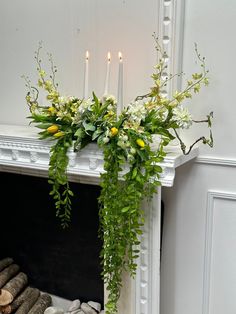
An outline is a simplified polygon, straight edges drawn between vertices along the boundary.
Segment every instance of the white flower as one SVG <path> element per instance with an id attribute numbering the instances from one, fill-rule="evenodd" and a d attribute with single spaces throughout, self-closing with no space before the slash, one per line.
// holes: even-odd
<path id="1" fill-rule="evenodd" d="M 110 138 L 108 137 L 104 137 L 103 140 L 104 145 L 105 144 L 109 142 Z"/>
<path id="2" fill-rule="evenodd" d="M 109 104 L 107 108 L 109 112 L 110 111 L 113 111 L 114 109 L 114 105 L 110 104 Z"/>
<path id="3" fill-rule="evenodd" d="M 85 110 L 90 109 L 90 108 L 92 105 L 92 101 L 89 99 L 85 100 L 85 98 L 81 103 L 78 109 L 79 114 L 83 114 Z"/>
<path id="4" fill-rule="evenodd" d="M 118 140 L 117 145 L 121 147 L 122 149 L 126 149 L 126 143 L 120 140 Z"/>
<path id="5" fill-rule="evenodd" d="M 66 102 L 66 98 L 62 96 L 58 97 L 58 104 L 60 105 L 64 105 Z"/>
<path id="6" fill-rule="evenodd" d="M 127 154 L 127 157 L 128 161 L 132 162 L 134 160 L 134 156 L 131 154 Z"/>
<path id="7" fill-rule="evenodd" d="M 93 104 L 91 100 L 90 99 L 89 97 L 88 99 L 84 100 L 80 103 L 79 107 L 73 118 L 73 123 L 76 124 L 80 123 L 82 121 L 82 117 L 83 113 L 88 109 L 89 111 L 91 107 L 92 109 L 92 104 Z"/>
<path id="8" fill-rule="evenodd" d="M 58 99 L 58 103 L 59 107 L 64 106 L 69 103 L 74 101 L 75 99 L 75 97 L 73 96 L 64 96 L 66 97 L 62 96 L 59 96 Z"/>
<path id="9" fill-rule="evenodd" d="M 127 135 L 124 135 L 121 137 L 122 141 L 126 142 L 124 141 L 128 141 L 128 136 Z"/>
<path id="10" fill-rule="evenodd" d="M 183 108 L 182 106 L 179 106 L 173 109 L 173 115 L 172 119 L 177 123 L 180 128 L 184 129 L 188 129 L 192 124 L 192 119 L 191 115 L 188 110 L 187 108 Z"/>
<path id="11" fill-rule="evenodd" d="M 136 149 L 132 147 L 131 146 L 130 153 L 131 154 L 133 155 L 136 154 Z"/>
<path id="12" fill-rule="evenodd" d="M 141 120 L 144 120 L 146 115 L 146 110 L 145 103 L 142 101 L 136 101 L 132 103 L 131 103 L 127 106 L 127 110 L 126 112 L 129 116 L 130 114 L 130 120 L 139 124 L 140 124 Z"/>
<path id="13" fill-rule="evenodd" d="M 116 99 L 114 95 L 110 94 L 104 94 L 102 98 L 104 102 L 105 101 L 109 101 L 113 103 L 114 105 L 116 103 Z"/>
<path id="14" fill-rule="evenodd" d="M 72 96 L 68 96 L 67 99 L 68 102 L 74 102 L 76 98 L 77 97 Z"/>

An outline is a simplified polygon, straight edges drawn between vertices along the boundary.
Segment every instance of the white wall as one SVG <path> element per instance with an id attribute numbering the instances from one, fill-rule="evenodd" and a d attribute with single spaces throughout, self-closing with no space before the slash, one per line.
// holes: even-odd
<path id="1" fill-rule="evenodd" d="M 194 98 L 191 106 L 196 114 L 200 113 L 203 114 L 213 110 L 215 115 L 214 130 L 215 146 L 213 150 L 206 149 L 201 151 L 205 154 L 212 155 L 223 156 L 227 158 L 235 158 L 235 154 L 236 138 L 234 132 L 236 109 L 233 93 L 235 89 L 235 82 L 236 62 L 234 62 L 236 53 L 235 32 L 236 20 L 235 22 L 236 10 L 236 4 L 234 0 L 221 1 L 219 0 L 202 1 L 204 0 L 196 1 L 186 0 L 186 12 L 185 17 L 183 69 L 187 73 L 192 73 L 196 68 L 193 61 L 195 60 L 194 52 L 192 48 L 194 43 L 197 42 L 201 54 L 206 57 L 206 61 L 209 71 L 210 83 L 209 87 L 203 90 L 200 95 Z"/>
<path id="2" fill-rule="evenodd" d="M 170 189 L 164 189 L 163 196 L 166 206 L 161 275 L 161 314 L 233 314 L 236 310 L 235 290 L 236 286 L 236 268 L 235 263 L 236 253 L 236 147 L 235 125 L 236 109 L 234 95 L 236 65 L 235 61 L 236 51 L 235 33 L 236 25 L 236 2 L 232 0 L 223 1 L 217 0 L 200 0 L 196 1 L 186 0 L 184 40 L 183 70 L 187 73 L 195 72 L 193 46 L 196 41 L 200 52 L 205 57 L 210 73 L 210 86 L 202 90 L 200 94 L 193 99 L 190 106 L 196 117 L 200 117 L 212 110 L 214 111 L 213 132 L 215 142 L 213 150 L 207 147 L 201 147 L 199 161 L 184 166 L 178 169 L 175 181 L 174 187 Z M 199 126 L 185 136 L 188 142 L 206 130 Z M 169 212 L 168 208 L 176 209 Z"/>
<path id="3" fill-rule="evenodd" d="M 19 77 L 23 74 L 29 75 L 32 79 L 32 84 L 35 80 L 36 66 L 34 59 L 34 52 L 38 47 L 38 41 L 43 40 L 44 59 L 47 63 L 46 52 L 53 53 L 55 63 L 58 67 L 58 79 L 60 91 L 64 94 L 72 94 L 79 97 L 83 97 L 83 79 L 85 51 L 90 50 L 89 92 L 95 91 L 100 97 L 103 93 L 106 69 L 107 52 L 110 51 L 112 55 L 110 92 L 116 96 L 117 92 L 118 68 L 118 51 L 123 52 L 124 64 L 124 92 L 125 102 L 129 102 L 138 95 L 148 92 L 151 84 L 151 76 L 156 60 L 155 44 L 152 35 L 157 29 L 158 4 L 156 0 L 149 0 L 148 6 L 145 0 L 98 0 L 23 0 L 19 1 L 11 0 L 0 0 L 0 38 L 1 42 L 0 57 L 0 92 L 1 96 L 0 115 L 0 123 L 19 124 L 24 125 L 28 123 L 26 117 L 29 113 L 24 99 L 26 91 L 23 80 Z"/>

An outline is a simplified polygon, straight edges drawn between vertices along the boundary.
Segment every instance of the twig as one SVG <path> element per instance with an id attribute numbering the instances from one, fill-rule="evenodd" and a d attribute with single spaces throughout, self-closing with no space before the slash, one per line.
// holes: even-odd
<path id="1" fill-rule="evenodd" d="M 208 138 L 207 140 L 205 136 L 202 136 L 195 141 L 192 145 L 190 145 L 188 150 L 186 152 L 186 146 L 182 140 L 181 139 L 179 135 L 176 130 L 177 129 L 173 129 L 178 140 L 179 140 L 181 149 L 184 155 L 188 155 L 196 144 L 201 141 L 205 144 L 208 144 L 211 148 L 213 145 L 213 140 L 211 130 L 210 133 L 210 141 Z"/>

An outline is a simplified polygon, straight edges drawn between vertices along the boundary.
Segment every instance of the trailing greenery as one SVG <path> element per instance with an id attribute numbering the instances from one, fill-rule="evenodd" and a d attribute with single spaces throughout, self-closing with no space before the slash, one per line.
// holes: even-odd
<path id="1" fill-rule="evenodd" d="M 104 244 L 101 254 L 103 261 L 103 274 L 105 282 L 110 293 L 107 305 L 108 313 L 115 313 L 121 285 L 121 276 L 124 269 L 128 271 L 133 276 L 135 275 L 137 266 L 136 262 L 139 252 L 138 245 L 140 244 L 139 237 L 142 233 L 142 226 L 144 221 L 143 212 L 141 209 L 141 201 L 147 197 L 151 197 L 156 190 L 156 186 L 160 185 L 159 176 L 163 169 L 155 163 L 162 162 L 164 154 L 163 149 L 159 149 L 157 154 L 152 154 L 148 147 L 142 151 L 138 156 L 129 163 L 129 168 L 126 174 L 120 179 L 119 175 L 125 165 L 126 157 L 122 149 L 117 151 L 117 138 L 113 138 L 110 144 L 104 148 L 104 165 L 105 173 L 101 174 L 102 182 L 102 191 L 99 200 L 101 207 L 100 213 L 101 231 L 101 235 L 103 236 Z M 130 137 L 132 140 L 132 133 Z"/>
<path id="2" fill-rule="evenodd" d="M 56 213 L 63 228 L 68 227 L 71 219 L 71 198 L 73 194 L 70 188 L 67 173 L 69 158 L 68 149 L 76 151 L 83 149 L 87 144 L 94 142 L 103 150 L 104 158 L 104 171 L 101 175 L 101 193 L 98 200 L 100 208 L 99 212 L 100 222 L 99 236 L 103 239 L 103 248 L 101 252 L 101 257 L 103 268 L 103 277 L 109 293 L 106 308 L 106 314 L 112 314 L 117 313 L 117 305 L 122 285 L 122 273 L 125 269 L 133 278 L 136 274 L 137 266 L 136 260 L 139 256 L 139 247 L 144 221 L 144 214 L 141 208 L 141 204 L 144 199 L 150 199 L 157 190 L 157 186 L 161 185 L 160 178 L 162 171 L 161 163 L 167 153 L 165 148 L 172 140 L 177 139 L 184 154 L 188 154 L 197 143 L 201 142 L 213 147 L 213 140 L 211 129 L 212 113 L 208 114 L 205 119 L 198 121 L 193 119 L 187 108 L 181 104 L 184 100 L 199 92 L 203 85 L 208 85 L 208 72 L 205 67 L 205 59 L 201 57 L 195 46 L 197 58 L 200 63 L 200 72 L 192 75 L 191 79 L 186 81 L 186 87 L 181 91 L 176 91 L 171 98 L 164 97 L 162 92 L 168 81 L 174 79 L 175 74 L 167 77 L 164 74 L 166 68 L 165 55 L 155 37 L 157 51 L 161 57 L 152 76 L 154 84 L 146 95 L 136 97 L 134 101 L 127 105 L 118 118 L 116 112 L 116 99 L 111 95 L 104 95 L 100 100 L 94 92 L 90 99 L 82 99 L 71 96 L 61 96 L 58 90 L 58 85 L 55 81 L 57 69 L 50 54 L 49 59 L 51 73 L 48 77 L 42 66 L 40 55 L 42 47 L 41 42 L 35 54 L 35 58 L 39 77 L 37 87 L 32 85 L 30 79 L 24 76 L 28 91 L 26 98 L 31 113 L 29 117 L 36 126 L 40 128 L 39 139 L 52 139 L 49 168 L 49 182 L 51 186 L 51 195 L 55 200 Z M 194 123 L 206 123 L 210 130 L 209 137 L 200 136 L 188 149 L 179 135 L 179 129 L 188 129 Z M 39 89 L 43 89 L 50 105 L 44 106 L 40 105 L 38 99 Z M 158 144 L 155 137 L 159 137 Z"/>

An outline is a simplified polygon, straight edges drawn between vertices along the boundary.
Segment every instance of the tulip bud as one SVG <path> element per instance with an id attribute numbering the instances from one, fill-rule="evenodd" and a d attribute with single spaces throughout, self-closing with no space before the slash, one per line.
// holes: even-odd
<path id="1" fill-rule="evenodd" d="M 111 134 L 112 136 L 116 136 L 118 133 L 118 129 L 116 127 L 112 127 L 111 130 Z"/>
<path id="2" fill-rule="evenodd" d="M 145 146 L 145 142 L 141 139 L 140 138 L 136 140 L 137 145 L 141 147 L 142 148 L 146 147 Z"/>
<path id="3" fill-rule="evenodd" d="M 47 128 L 48 133 L 49 133 L 53 134 L 58 132 L 59 128 L 57 125 L 51 125 L 51 126 Z"/>

